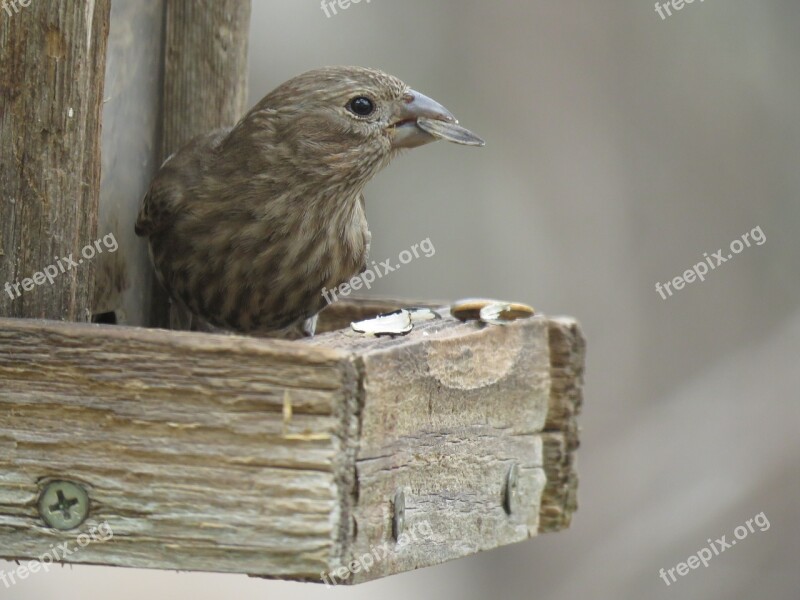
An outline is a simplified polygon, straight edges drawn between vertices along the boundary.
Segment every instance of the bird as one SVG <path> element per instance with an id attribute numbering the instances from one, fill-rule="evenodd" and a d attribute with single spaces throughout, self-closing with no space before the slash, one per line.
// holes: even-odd
<path id="1" fill-rule="evenodd" d="M 340 65 L 312 70 L 284 82 L 252 107 L 233 127 L 218 129 L 192 139 L 164 162 L 144 196 L 135 226 L 135 233 L 147 240 L 150 258 L 157 278 L 175 305 L 212 329 L 257 336 L 295 338 L 314 335 L 317 314 L 326 304 L 321 291 L 332 289 L 366 269 L 371 237 L 365 214 L 364 187 L 401 152 L 447 137 L 447 130 L 465 131 L 447 108 L 393 76 L 373 68 Z"/>

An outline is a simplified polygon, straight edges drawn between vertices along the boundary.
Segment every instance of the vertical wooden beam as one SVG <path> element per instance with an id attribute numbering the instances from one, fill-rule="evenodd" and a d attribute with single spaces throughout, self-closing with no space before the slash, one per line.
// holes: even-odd
<path id="1" fill-rule="evenodd" d="M 85 321 L 89 319 L 93 266 L 89 260 L 42 283 L 43 269 L 72 254 L 77 262 L 82 248 L 95 242 L 100 172 L 100 124 L 110 0 L 94 0 L 90 2 L 8 2 L 0 7 L 0 126 L 0 308 L 0 316 Z"/>
<path id="2" fill-rule="evenodd" d="M 166 0 L 166 26 L 161 152 L 163 161 L 192 138 L 217 128 L 234 125 L 247 109 L 247 48 L 251 4 L 249 0 Z M 151 310 L 151 324 L 160 327 L 169 327 L 169 313 L 167 297 L 162 288 L 156 282 Z"/>
<path id="3" fill-rule="evenodd" d="M 217 128 L 235 124 L 247 108 L 247 47 L 250 13 L 250 0 L 167 0 L 162 153 L 164 159 L 195 136 Z"/>

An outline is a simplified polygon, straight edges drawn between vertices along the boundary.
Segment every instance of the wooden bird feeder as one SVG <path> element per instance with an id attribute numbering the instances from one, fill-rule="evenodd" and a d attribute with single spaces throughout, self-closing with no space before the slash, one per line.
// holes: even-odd
<path id="1" fill-rule="evenodd" d="M 576 505 L 577 414 L 580 408 L 585 343 L 575 320 L 538 315 L 502 326 L 454 319 L 446 306 L 430 302 L 439 318 L 417 324 L 407 336 L 370 338 L 351 331 L 349 323 L 407 305 L 399 301 L 360 300 L 334 303 L 322 313 L 316 338 L 295 342 L 166 330 L 166 303 L 150 272 L 143 243 L 132 232 L 139 201 L 161 160 L 197 133 L 234 122 L 246 109 L 247 1 L 147 0 L 137 4 L 97 0 L 92 4 L 34 2 L 0 21 L 0 148 L 0 285 L 19 283 L 21 294 L 0 292 L 0 557 L 15 560 L 38 559 L 53 546 L 105 525 L 114 537 L 82 547 L 59 562 L 239 573 L 272 578 L 357 583 L 446 561 L 567 527 Z M 82 248 L 113 231 L 117 245 L 41 284 L 34 275 L 65 256 L 83 257 Z"/>

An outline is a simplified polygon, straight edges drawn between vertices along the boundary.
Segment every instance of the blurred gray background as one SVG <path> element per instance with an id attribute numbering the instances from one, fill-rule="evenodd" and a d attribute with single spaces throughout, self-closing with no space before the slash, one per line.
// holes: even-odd
<path id="1" fill-rule="evenodd" d="M 800 234 L 800 4 L 795 0 L 698 0 L 662 21 L 650 0 L 599 2 L 584 0 L 364 0 L 328 19 L 316 0 L 253 0 L 250 83 L 253 102 L 290 76 L 326 64 L 357 64 L 385 69 L 444 104 L 489 143 L 481 151 L 438 142 L 401 157 L 367 188 L 367 211 L 373 235 L 372 258 L 382 261 L 429 237 L 437 254 L 418 259 L 375 285 L 375 295 L 449 299 L 477 295 L 524 301 L 549 314 L 568 314 L 580 318 L 589 342 L 582 443 L 579 453 L 579 509 L 571 529 L 443 565 L 352 588 L 256 580 L 237 576 L 76 567 L 33 576 L 9 590 L 0 587 L 0 598 L 34 600 L 279 598 L 445 598 L 640 599 L 683 598 L 743 600 L 800 598 Z M 677 564 L 762 511 L 771 523 L 667 588 L 658 573 Z M 655 291 L 655 282 L 666 282 L 758 226 L 767 242 L 755 245 L 664 301 Z"/>

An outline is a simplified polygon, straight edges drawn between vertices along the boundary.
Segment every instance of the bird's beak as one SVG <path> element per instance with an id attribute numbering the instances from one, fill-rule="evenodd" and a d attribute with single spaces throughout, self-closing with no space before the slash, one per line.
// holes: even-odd
<path id="1" fill-rule="evenodd" d="M 417 124 L 417 120 L 421 117 L 453 123 L 458 123 L 457 119 L 443 106 L 434 100 L 414 90 L 408 90 L 395 109 L 389 131 L 392 141 L 392 147 L 397 149 L 406 148 L 414 148 L 437 140 L 437 138 L 420 128 Z"/>

